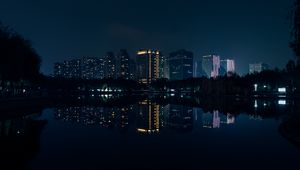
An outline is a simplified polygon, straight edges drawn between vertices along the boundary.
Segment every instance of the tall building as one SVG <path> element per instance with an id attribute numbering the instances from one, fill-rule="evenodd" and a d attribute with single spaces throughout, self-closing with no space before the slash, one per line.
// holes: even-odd
<path id="1" fill-rule="evenodd" d="M 209 78 L 215 78 L 219 76 L 220 64 L 220 56 L 216 55 L 205 55 L 207 56 L 203 56 L 202 61 L 202 67 L 204 75 L 205 76 Z"/>
<path id="2" fill-rule="evenodd" d="M 84 79 L 100 79 L 104 78 L 104 73 L 103 71 L 104 63 L 103 59 L 101 59 L 94 57 L 85 57 L 82 59 L 81 72 L 81 78 Z"/>
<path id="3" fill-rule="evenodd" d="M 115 79 L 117 75 L 116 74 L 117 69 L 116 62 L 116 58 L 113 52 L 107 52 L 107 53 L 104 57 L 104 66 L 105 78 L 108 78 Z"/>
<path id="4" fill-rule="evenodd" d="M 73 59 L 75 60 L 65 61 L 62 63 L 55 63 L 54 68 L 54 75 L 55 77 L 66 78 L 77 78 L 75 79 L 81 78 L 81 60 L 79 59 Z"/>
<path id="5" fill-rule="evenodd" d="M 62 63 L 55 63 L 54 66 L 54 77 L 61 78 L 63 77 L 64 68 L 64 64 Z"/>
<path id="6" fill-rule="evenodd" d="M 133 59 L 129 59 L 129 64 L 130 78 L 132 80 L 136 80 L 136 63 Z"/>
<path id="7" fill-rule="evenodd" d="M 181 80 L 191 78 L 193 77 L 193 53 L 185 50 L 181 50 L 171 53 L 168 59 L 170 75 L 170 79 L 173 80 Z"/>
<path id="8" fill-rule="evenodd" d="M 163 68 L 164 66 L 164 73 L 163 71 L 164 75 L 164 78 L 170 79 L 170 71 L 169 62 L 168 58 L 166 58 L 164 64 Z"/>
<path id="9" fill-rule="evenodd" d="M 202 57 L 194 57 L 193 66 L 194 64 L 193 69 L 194 69 L 193 73 L 193 77 L 198 78 L 204 76 L 204 75 L 202 67 Z"/>
<path id="10" fill-rule="evenodd" d="M 269 65 L 264 63 L 255 63 L 253 64 L 249 64 L 249 74 L 259 73 L 265 70 L 268 70 L 269 69 Z"/>
<path id="11" fill-rule="evenodd" d="M 85 57 L 81 59 L 77 59 L 66 61 L 62 63 L 55 63 L 54 68 L 54 76 L 56 77 L 65 78 L 82 79 L 100 79 L 104 78 L 104 66 L 103 59 L 92 57 Z"/>
<path id="12" fill-rule="evenodd" d="M 139 83 L 148 84 L 150 84 L 152 80 L 153 81 L 163 77 L 163 68 L 164 58 L 161 53 L 160 51 L 154 50 L 141 50 L 137 52 L 136 64 L 137 64 L 136 76 Z"/>
<path id="13" fill-rule="evenodd" d="M 120 50 L 119 54 L 118 54 L 116 63 L 118 64 L 116 64 L 117 70 L 116 68 L 117 77 L 119 78 L 126 79 L 130 79 L 130 58 L 128 52 L 125 50 Z"/>
<path id="14" fill-rule="evenodd" d="M 234 73 L 235 73 L 235 61 L 231 59 L 224 59 L 226 60 L 221 60 L 220 63 L 220 75 L 224 76 L 227 75 Z"/>

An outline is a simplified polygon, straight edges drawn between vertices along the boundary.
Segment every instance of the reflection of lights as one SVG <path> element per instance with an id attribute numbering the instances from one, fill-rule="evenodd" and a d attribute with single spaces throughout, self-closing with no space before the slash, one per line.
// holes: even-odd
<path id="1" fill-rule="evenodd" d="M 147 51 L 138 51 L 137 54 L 140 55 L 147 54 Z"/>
<path id="2" fill-rule="evenodd" d="M 264 102 L 264 106 L 267 106 L 266 102 L 265 104 Z"/>
<path id="3" fill-rule="evenodd" d="M 257 84 L 254 84 L 254 90 L 256 93 L 258 86 Z"/>
<path id="4" fill-rule="evenodd" d="M 267 88 L 267 86 L 265 85 L 262 87 Z"/>
<path id="5" fill-rule="evenodd" d="M 286 93 L 286 88 L 284 87 L 282 88 L 278 88 L 278 92 L 281 93 Z"/>
<path id="6" fill-rule="evenodd" d="M 159 129 L 148 130 L 146 129 L 138 128 L 137 131 L 143 133 L 150 133 L 159 132 Z"/>
<path id="7" fill-rule="evenodd" d="M 256 99 L 255 102 L 254 107 L 257 108 L 258 108 L 258 103 Z"/>
<path id="8" fill-rule="evenodd" d="M 279 100 L 278 103 L 280 105 L 286 105 L 286 100 Z"/>
<path id="9" fill-rule="evenodd" d="M 176 95 L 172 93 L 171 96 L 175 96 Z"/>
<path id="10" fill-rule="evenodd" d="M 175 89 L 172 89 L 169 91 L 174 92 L 175 92 Z"/>

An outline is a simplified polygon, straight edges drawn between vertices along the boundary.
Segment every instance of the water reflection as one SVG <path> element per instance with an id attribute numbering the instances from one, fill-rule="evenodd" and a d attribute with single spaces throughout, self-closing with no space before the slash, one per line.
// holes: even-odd
<path id="1" fill-rule="evenodd" d="M 178 100 L 171 100 L 166 103 L 160 100 L 144 99 L 134 104 L 126 106 L 112 106 L 114 107 L 93 105 L 87 106 L 66 106 L 55 108 L 55 116 L 57 120 L 62 120 L 66 122 L 71 122 L 86 125 L 98 125 L 104 128 L 111 129 L 118 129 L 122 132 L 127 132 L 130 126 L 138 133 L 143 134 L 157 134 L 165 130 L 170 130 L 180 132 L 184 132 L 193 131 L 195 126 L 199 124 L 204 128 L 218 129 L 225 125 L 234 124 L 238 121 L 237 118 L 241 113 L 248 115 L 249 119 L 254 120 L 262 120 L 268 118 L 278 118 L 288 116 L 293 106 L 285 100 L 285 105 L 279 104 L 278 101 L 263 100 L 243 101 L 233 101 L 235 105 L 229 105 L 227 100 L 225 104 L 214 103 L 218 105 L 201 105 L 201 101 L 195 100 L 199 103 L 194 103 L 194 98 L 190 101 L 185 101 L 183 105 L 178 104 Z M 221 109 L 211 109 L 219 107 Z M 254 107 L 248 107 L 252 105 Z"/>
<path id="2" fill-rule="evenodd" d="M 7 155 L 6 159 L 1 160 L 0 163 L 12 161 L 16 162 L 11 169 L 21 169 L 27 166 L 28 162 L 36 157 L 39 157 L 40 147 L 47 148 L 51 141 L 41 146 L 40 139 L 42 130 L 49 128 L 53 134 L 72 124 L 79 136 L 69 138 L 64 136 L 72 135 L 73 133 L 63 134 L 63 141 L 68 140 L 68 144 L 77 143 L 73 139 L 79 140 L 79 144 L 66 151 L 76 148 L 85 153 L 80 159 L 93 159 L 98 158 L 96 154 L 104 152 L 100 159 L 113 160 L 119 159 L 125 162 L 131 160 L 125 160 L 126 156 L 132 156 L 128 153 L 134 152 L 132 159 L 149 153 L 149 159 L 152 159 L 151 155 L 157 154 L 162 156 L 157 158 L 160 160 L 164 157 L 169 157 L 183 161 L 179 158 L 183 155 L 192 158 L 198 158 L 201 153 L 200 158 L 204 160 L 213 160 L 211 156 L 212 149 L 223 150 L 219 153 L 228 153 L 228 150 L 241 154 L 239 151 L 244 149 L 249 152 L 248 148 L 268 148 L 268 146 L 260 146 L 265 143 L 257 143 L 263 138 L 260 133 L 261 127 L 270 130 L 268 120 L 278 120 L 278 126 L 280 134 L 289 141 L 299 147 L 299 121 L 300 105 L 295 101 L 285 100 L 284 104 L 278 100 L 266 100 L 218 99 L 182 97 L 178 98 L 148 98 L 139 100 L 133 104 L 122 104 L 108 105 L 104 103 L 71 103 L 57 105 L 50 113 L 54 115 L 54 119 L 48 118 L 50 127 L 45 126 L 47 121 L 41 118 L 40 114 L 35 114 L 28 116 L 20 116 L 13 118 L 0 119 L 0 149 Z M 59 142 L 58 146 L 52 146 L 51 150 L 59 147 L 53 155 L 59 154 L 65 148 L 69 148 L 63 142 Z M 273 135 L 269 142 L 279 140 L 279 147 L 282 141 L 275 137 L 279 134 L 275 131 L 276 135 Z M 248 143 L 244 142 L 245 131 L 249 132 Z M 80 140 L 83 135 L 91 140 L 86 143 Z M 155 147 L 160 148 L 156 151 L 151 147 L 152 141 L 156 142 Z M 131 139 L 127 141 L 117 135 L 124 136 Z M 123 155 L 116 158 L 110 155 L 113 151 L 114 155 Z M 266 124 L 266 126 L 258 126 L 254 123 L 259 121 L 259 125 Z M 236 140 L 227 141 L 228 136 Z M 222 145 L 230 146 L 227 151 Z M 47 153 L 43 153 L 45 158 L 48 162 Z M 265 135 L 275 132 L 266 131 Z M 284 147 L 277 151 L 284 152 Z M 223 154 L 224 161 L 229 161 Z M 252 125 L 260 128 L 253 129 Z M 48 139 L 57 138 L 48 136 Z M 289 148 L 295 152 L 295 148 Z M 67 129 L 72 132 L 72 128 Z M 106 142 L 106 138 L 111 139 Z M 62 160 L 67 158 L 62 156 Z M 146 143 L 147 147 L 142 144 Z M 253 139 L 257 136 L 257 140 Z"/>
<path id="3" fill-rule="evenodd" d="M 1 157 L 0 163 L 2 167 L 9 167 L 9 169 L 23 169 L 27 162 L 37 155 L 39 151 L 40 145 L 40 135 L 44 127 L 47 122 L 46 120 L 39 120 L 35 118 L 39 115 L 32 115 L 28 116 L 23 116 L 18 118 L 10 119 L 0 120 L 0 148 L 2 156 Z"/>

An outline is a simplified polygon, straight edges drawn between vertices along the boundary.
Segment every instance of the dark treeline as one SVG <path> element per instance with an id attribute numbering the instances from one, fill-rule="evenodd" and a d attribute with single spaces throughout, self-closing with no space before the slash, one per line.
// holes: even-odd
<path id="1" fill-rule="evenodd" d="M 39 77 L 39 72 L 41 60 L 40 57 L 32 47 L 30 42 L 22 37 L 21 35 L 17 33 L 7 26 L 0 23 L 0 61 L 1 59 L 0 66 L 0 80 L 8 80 L 12 81 L 27 80 L 34 80 Z"/>
<path id="2" fill-rule="evenodd" d="M 235 74 L 235 75 L 219 77 L 215 79 L 209 79 L 205 77 L 201 78 L 197 78 L 178 81 L 169 81 L 165 79 L 159 80 L 152 84 L 153 89 L 160 91 L 170 91 L 174 90 L 174 92 L 186 92 L 198 94 L 221 95 L 240 95 L 247 96 L 255 94 L 274 94 L 279 90 L 277 89 L 283 87 L 287 88 L 287 93 L 292 94 L 299 94 L 300 86 L 300 65 L 297 66 L 294 61 L 289 61 L 285 69 L 281 70 L 267 70 L 260 73 L 254 74 L 249 74 L 245 76 L 241 77 Z M 258 91 L 254 92 L 254 84 L 257 84 L 257 90 Z"/>

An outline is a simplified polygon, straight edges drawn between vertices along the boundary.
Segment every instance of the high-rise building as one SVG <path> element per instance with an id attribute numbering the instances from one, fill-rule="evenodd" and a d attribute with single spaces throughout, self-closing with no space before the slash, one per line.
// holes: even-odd
<path id="1" fill-rule="evenodd" d="M 77 78 L 75 79 L 81 78 L 81 60 L 79 59 L 73 59 L 75 60 L 65 61 L 62 63 L 55 63 L 54 68 L 54 75 L 55 77 L 68 78 Z"/>
<path id="2" fill-rule="evenodd" d="M 193 77 L 198 78 L 204 76 L 203 70 L 202 67 L 202 57 L 195 57 L 194 55 L 193 67 L 194 71 L 193 72 Z"/>
<path id="3" fill-rule="evenodd" d="M 103 59 L 101 59 L 94 57 L 85 57 L 82 59 L 81 70 L 81 78 L 84 79 L 100 79 L 104 78 L 104 73 L 103 71 L 104 63 Z"/>
<path id="4" fill-rule="evenodd" d="M 126 50 L 120 50 L 119 54 L 118 54 L 116 63 L 118 64 L 116 64 L 117 70 L 116 68 L 117 77 L 119 78 L 126 79 L 130 79 L 130 59 L 129 55 Z"/>
<path id="5" fill-rule="evenodd" d="M 66 78 L 81 79 L 79 78 L 86 79 L 100 79 L 104 78 L 104 71 L 103 67 L 104 67 L 103 59 L 92 57 L 85 57 L 81 59 L 77 59 L 66 61 L 62 63 L 55 63 L 54 68 L 54 75 L 55 77 Z"/>
<path id="6" fill-rule="evenodd" d="M 141 50 L 137 52 L 136 64 L 137 64 L 136 76 L 139 83 L 148 84 L 150 84 L 152 80 L 153 81 L 163 77 L 163 68 L 164 58 L 161 53 L 160 51 L 154 50 Z"/>
<path id="7" fill-rule="evenodd" d="M 231 59 L 224 59 L 226 60 L 221 60 L 220 63 L 220 75 L 224 76 L 227 75 L 231 75 L 229 74 L 235 73 L 235 61 Z"/>
<path id="8" fill-rule="evenodd" d="M 63 77 L 64 69 L 64 64 L 62 63 L 55 63 L 54 66 L 54 77 L 56 77 L 59 78 L 57 77 L 62 78 Z"/>
<path id="9" fill-rule="evenodd" d="M 129 64 L 130 78 L 132 80 L 136 80 L 136 63 L 133 59 L 129 59 Z"/>
<path id="10" fill-rule="evenodd" d="M 202 61 L 202 67 L 204 75 L 205 76 L 209 78 L 215 78 L 219 76 L 220 64 L 220 57 L 217 55 L 205 55 L 207 56 L 203 56 Z"/>
<path id="11" fill-rule="evenodd" d="M 163 71 L 164 75 L 164 78 L 170 79 L 170 71 L 169 62 L 168 58 L 166 58 L 164 64 L 163 68 L 164 66 L 164 73 Z"/>
<path id="12" fill-rule="evenodd" d="M 265 70 L 268 70 L 269 69 L 269 65 L 264 63 L 255 63 L 253 64 L 249 64 L 249 74 L 259 73 Z"/>
<path id="13" fill-rule="evenodd" d="M 116 58 L 113 52 L 107 52 L 107 53 L 104 57 L 104 62 L 105 78 L 108 78 L 115 79 L 116 77 L 117 68 L 116 63 Z"/>
<path id="14" fill-rule="evenodd" d="M 170 75 L 170 79 L 173 80 L 181 80 L 191 78 L 193 77 L 193 53 L 185 50 L 181 50 L 171 53 L 168 59 Z"/>

